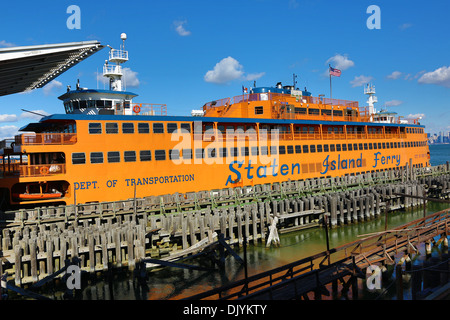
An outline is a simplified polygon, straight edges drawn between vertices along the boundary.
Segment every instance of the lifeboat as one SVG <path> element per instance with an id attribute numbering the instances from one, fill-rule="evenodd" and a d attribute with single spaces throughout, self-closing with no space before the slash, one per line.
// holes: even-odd
<path id="1" fill-rule="evenodd" d="M 62 197 L 62 193 L 58 192 L 53 192 L 55 193 L 29 193 L 17 194 L 13 194 L 13 197 L 17 198 L 21 200 L 38 200 L 55 199 L 60 198 Z"/>

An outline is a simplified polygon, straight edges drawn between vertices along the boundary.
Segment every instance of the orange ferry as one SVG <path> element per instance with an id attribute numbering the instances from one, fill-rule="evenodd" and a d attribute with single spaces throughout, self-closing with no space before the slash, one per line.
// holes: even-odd
<path id="1" fill-rule="evenodd" d="M 58 97 L 63 101 L 66 113 L 46 116 L 36 123 L 31 123 L 21 129 L 24 133 L 16 136 L 13 141 L 3 140 L 0 145 L 2 154 L 0 189 L 3 202 L 15 207 L 56 203 L 74 204 L 122 200 L 128 198 L 192 192 L 314 178 L 346 175 L 404 167 L 407 163 L 415 167 L 429 166 L 429 150 L 423 125 L 416 119 L 404 119 L 388 112 L 376 112 L 372 104 L 376 101 L 374 86 L 368 85 L 364 91 L 369 96 L 368 107 L 360 108 L 358 102 L 311 96 L 307 90 L 299 90 L 292 86 L 256 87 L 241 95 L 206 103 L 201 110 L 193 111 L 191 116 L 167 116 L 166 105 L 134 103 L 133 99 L 138 95 L 122 90 L 122 64 L 128 60 L 128 53 L 122 46 L 120 50 L 111 49 L 103 70 L 103 74 L 110 79 L 110 90 L 94 90 L 77 87 Z"/>

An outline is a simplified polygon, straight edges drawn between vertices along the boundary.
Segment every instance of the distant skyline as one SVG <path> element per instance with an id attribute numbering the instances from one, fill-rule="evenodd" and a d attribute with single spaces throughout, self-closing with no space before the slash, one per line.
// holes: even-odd
<path id="1" fill-rule="evenodd" d="M 332 78 L 333 98 L 358 101 L 361 108 L 365 106 L 367 97 L 363 93 L 363 86 L 369 82 L 375 85 L 378 99 L 377 110 L 385 107 L 403 117 L 420 117 L 428 133 L 448 132 L 450 127 L 450 42 L 447 35 L 450 30 L 448 16 L 450 1 L 397 1 L 265 0 L 202 1 L 198 0 L 136 1 L 57 1 L 43 0 L 38 2 L 6 2 L 0 16 L 0 48 L 8 47 L 95 40 L 117 49 L 121 44 L 120 35 L 123 31 L 129 36 L 124 45 L 129 52 L 130 61 L 124 64 L 126 89 L 139 95 L 135 102 L 167 104 L 169 115 L 190 115 L 191 110 L 200 108 L 208 101 L 240 95 L 242 86 L 272 86 L 281 81 L 283 85 L 292 84 L 293 74 L 297 74 L 297 87 L 306 88 L 315 96 L 321 94 L 330 97 L 328 65 L 341 70 L 341 76 Z M 43 114 L 64 113 L 63 104 L 56 98 L 65 92 L 67 84 L 74 87 L 78 78 L 82 87 L 106 89 L 107 84 L 101 74 L 103 63 L 107 59 L 108 47 L 100 51 L 58 77 L 43 88 L 24 93 L 0 97 L 0 139 L 14 136 L 20 127 L 40 117 L 21 110 L 25 109 Z M 67 9 L 72 5 L 79 7 L 79 29 L 69 29 L 70 24 L 75 25 L 72 11 Z M 367 9 L 374 4 L 380 9 L 378 13 Z"/>

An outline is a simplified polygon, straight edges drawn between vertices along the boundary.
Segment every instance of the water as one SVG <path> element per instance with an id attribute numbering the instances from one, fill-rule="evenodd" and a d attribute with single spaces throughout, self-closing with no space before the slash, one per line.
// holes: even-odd
<path id="1" fill-rule="evenodd" d="M 433 144 L 429 146 L 431 159 L 430 160 L 431 165 L 434 166 L 444 164 L 448 161 L 450 161 L 450 144 Z"/>

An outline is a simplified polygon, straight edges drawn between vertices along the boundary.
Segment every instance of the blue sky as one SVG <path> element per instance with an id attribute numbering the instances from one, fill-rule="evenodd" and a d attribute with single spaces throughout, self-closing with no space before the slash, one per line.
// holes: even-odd
<path id="1" fill-rule="evenodd" d="M 329 79 L 325 74 L 329 63 L 343 72 L 340 78 L 333 78 L 333 98 L 359 101 L 361 107 L 366 105 L 366 97 L 363 93 L 363 85 L 370 80 L 376 87 L 378 100 L 377 109 L 385 106 L 403 116 L 421 115 L 428 132 L 450 131 L 450 59 L 449 22 L 450 2 L 439 0 L 422 1 L 378 0 L 240 0 L 221 1 L 217 0 L 111 1 L 58 1 L 43 0 L 7 2 L 0 13 L 0 47 L 32 45 L 92 40 L 98 40 L 103 44 L 118 48 L 121 43 L 120 33 L 127 33 L 126 47 L 131 59 L 123 66 L 128 68 L 127 90 L 139 94 L 135 102 L 167 104 L 169 115 L 189 115 L 192 109 L 200 109 L 205 102 L 241 94 L 241 86 L 271 86 L 280 81 L 284 84 L 291 84 L 293 73 L 297 74 L 298 87 L 310 90 L 314 96 L 321 94 L 330 95 Z M 0 97 L 0 138 L 14 135 L 20 127 L 32 120 L 20 109 L 37 110 L 48 113 L 64 113 L 64 109 L 57 97 L 65 92 L 67 84 L 74 87 L 78 78 L 82 87 L 104 88 L 103 83 L 97 81 L 96 72 L 100 71 L 109 51 L 105 48 L 61 75 L 45 88 L 26 93 Z M 78 5 L 81 11 L 81 29 L 68 29 L 66 23 L 70 15 L 66 12 L 69 5 Z M 371 4 L 380 7 L 380 29 L 369 29 L 366 22 L 373 14 L 366 11 Z"/>

